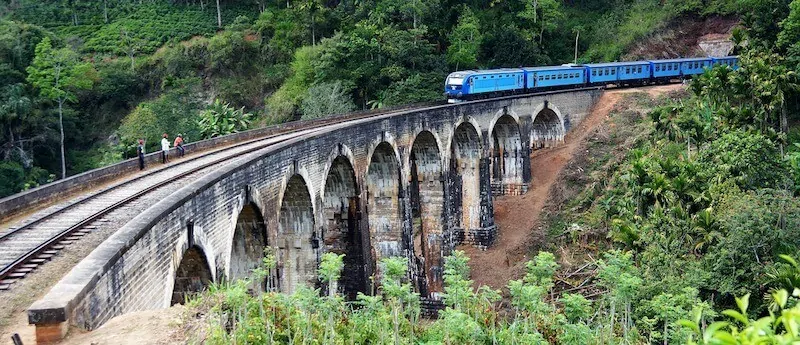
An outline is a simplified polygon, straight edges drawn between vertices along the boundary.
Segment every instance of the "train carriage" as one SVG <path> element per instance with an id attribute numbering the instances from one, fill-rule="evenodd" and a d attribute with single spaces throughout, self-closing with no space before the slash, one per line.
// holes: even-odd
<path id="1" fill-rule="evenodd" d="M 453 102 L 456 100 L 467 100 L 485 96 L 494 95 L 510 94 L 516 92 L 520 92 L 524 90 L 524 74 L 522 69 L 496 69 L 495 70 L 463 71 L 451 73 L 446 80 L 445 88 L 445 92 L 449 100 Z"/>
<path id="2" fill-rule="evenodd" d="M 617 62 L 609 63 L 587 64 L 585 66 L 588 76 L 588 83 L 592 85 L 613 84 L 627 84 L 642 83 L 650 78 L 650 64 L 645 61 L 635 61 L 631 62 Z"/>
<path id="3" fill-rule="evenodd" d="M 587 76 L 587 83 L 591 85 L 599 85 L 613 83 L 617 83 L 617 67 L 611 64 L 588 64 L 584 66 Z"/>
<path id="4" fill-rule="evenodd" d="M 558 66 L 529 67 L 522 69 L 469 70 L 451 73 L 445 81 L 445 95 L 451 103 L 458 101 L 520 93 L 588 86 L 604 86 L 610 84 L 620 86 L 637 84 L 642 85 L 658 82 L 669 82 L 675 79 L 688 79 L 716 65 L 726 65 L 734 69 L 738 69 L 738 56 L 716 58 L 706 57 L 624 62 L 602 63 L 579 65 L 567 64 Z"/>
<path id="5" fill-rule="evenodd" d="M 529 67 L 523 68 L 525 75 L 525 87 L 529 90 L 544 90 L 561 88 L 582 85 L 585 83 L 585 71 L 582 67 L 569 65 L 561 66 Z"/>
<path id="6" fill-rule="evenodd" d="M 702 74 L 707 68 L 711 68 L 712 64 L 712 58 L 686 58 L 681 60 L 681 72 L 683 76 L 688 77 L 699 74 Z"/>
<path id="7" fill-rule="evenodd" d="M 652 71 L 652 77 L 659 81 L 668 81 L 672 79 L 676 79 L 681 77 L 680 59 L 668 59 L 666 60 L 653 60 L 649 61 Z"/>
<path id="8" fill-rule="evenodd" d="M 712 64 L 716 66 L 717 65 L 725 65 L 730 67 L 735 70 L 738 69 L 738 56 L 730 56 L 726 57 L 712 57 Z"/>

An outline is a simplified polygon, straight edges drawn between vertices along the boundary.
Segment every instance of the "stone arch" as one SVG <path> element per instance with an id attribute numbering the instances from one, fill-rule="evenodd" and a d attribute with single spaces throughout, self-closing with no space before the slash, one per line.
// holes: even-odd
<path id="1" fill-rule="evenodd" d="M 412 240 L 414 251 L 414 261 L 417 266 L 418 277 L 417 281 L 418 291 L 424 295 L 429 295 L 442 292 L 442 279 L 441 275 L 442 255 L 442 244 L 444 225 L 444 194 L 442 158 L 438 143 L 432 132 L 428 131 L 422 131 L 416 137 L 411 147 L 409 181 L 412 210 Z"/>
<path id="2" fill-rule="evenodd" d="M 175 277 L 172 291 L 171 305 L 184 303 L 187 297 L 191 295 L 202 291 L 209 286 L 213 279 L 212 274 L 205 252 L 198 245 L 192 245 L 184 252 L 180 262 L 175 271 Z"/>
<path id="3" fill-rule="evenodd" d="M 402 214 L 400 194 L 401 186 L 400 179 L 399 160 L 394 147 L 386 141 L 377 144 L 370 157 L 366 177 L 366 190 L 368 221 L 370 236 L 373 240 L 373 256 L 377 262 L 382 258 L 403 255 L 403 238 Z"/>
<path id="4" fill-rule="evenodd" d="M 462 231 L 466 234 L 471 229 L 478 229 L 482 226 L 480 220 L 481 210 L 480 179 L 481 141 L 478 128 L 469 122 L 463 122 L 454 129 L 450 147 L 450 161 L 452 212 L 455 231 Z"/>
<path id="5" fill-rule="evenodd" d="M 482 142 L 483 138 L 481 128 L 477 121 L 471 117 L 464 117 L 457 120 L 453 127 L 455 132 L 455 129 L 457 129 L 464 124 L 468 124 L 471 125 L 477 135 L 479 142 Z M 453 141 L 451 136 L 451 140 L 448 143 L 448 147 L 446 148 L 446 152 L 453 153 Z M 454 132 L 450 135 L 455 135 Z"/>
<path id="6" fill-rule="evenodd" d="M 491 181 L 493 194 L 498 195 L 508 194 L 515 195 L 521 194 L 525 192 L 525 185 L 523 177 L 524 161 L 526 157 L 526 150 L 523 150 L 519 123 L 511 115 L 502 115 L 494 124 L 490 133 Z"/>
<path id="7" fill-rule="evenodd" d="M 531 148 L 536 149 L 546 147 L 551 147 L 560 142 L 563 142 L 566 131 L 565 122 L 563 117 L 557 107 L 547 102 L 545 102 L 536 108 L 533 113 L 531 135 Z"/>
<path id="8" fill-rule="evenodd" d="M 262 265 L 262 260 L 264 256 L 264 251 L 268 244 L 266 224 L 259 208 L 255 203 L 249 202 L 242 207 L 236 219 L 236 224 L 234 229 L 231 247 L 229 277 L 232 279 L 243 279 L 252 275 L 252 271 Z M 269 277 L 262 282 L 254 282 L 250 287 L 255 290 L 262 291 L 268 291 L 275 285 Z"/>
<path id="9" fill-rule="evenodd" d="M 348 300 L 355 300 L 359 292 L 367 294 L 368 288 L 366 266 L 364 239 L 361 232 L 360 220 L 361 218 L 359 197 L 360 193 L 352 164 L 346 156 L 339 155 L 331 163 L 328 170 L 323 191 L 322 211 L 323 215 L 323 228 L 322 239 L 326 251 L 344 255 L 344 266 L 339 283 L 339 289 Z"/>
<path id="10" fill-rule="evenodd" d="M 316 269 L 317 265 L 316 252 L 318 245 L 318 238 L 315 231 L 313 206 L 309 189 L 304 178 L 300 174 L 295 174 L 290 177 L 282 194 L 278 218 L 278 246 L 279 250 L 278 267 L 278 273 L 282 290 L 288 293 L 294 292 L 301 285 L 312 285 L 316 280 Z"/>

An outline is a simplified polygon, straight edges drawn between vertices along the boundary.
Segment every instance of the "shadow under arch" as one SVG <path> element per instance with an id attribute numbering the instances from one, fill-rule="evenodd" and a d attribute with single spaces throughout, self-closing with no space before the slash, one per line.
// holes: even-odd
<path id="1" fill-rule="evenodd" d="M 318 238 L 314 229 L 313 206 L 309 190 L 305 181 L 301 175 L 293 174 L 286 185 L 280 205 L 278 227 L 278 241 L 277 245 L 279 249 L 277 267 L 281 290 L 287 293 L 292 293 L 301 285 L 313 286 L 316 281 Z"/>
<path id="2" fill-rule="evenodd" d="M 468 233 L 470 229 L 479 229 L 481 225 L 480 218 L 481 213 L 480 196 L 480 172 L 481 146 L 479 134 L 475 126 L 468 122 L 463 122 L 454 130 L 450 150 L 450 170 L 452 186 L 451 203 L 454 227 L 458 232 Z"/>
<path id="3" fill-rule="evenodd" d="M 175 277 L 171 302 L 170 305 L 183 304 L 187 298 L 206 289 L 212 281 L 212 274 L 204 251 L 198 245 L 193 245 L 186 250 L 175 272 Z"/>
<path id="4" fill-rule="evenodd" d="M 369 230 L 370 236 L 373 240 L 374 258 L 378 262 L 384 257 L 399 256 L 404 255 L 403 240 L 402 211 L 401 207 L 400 190 L 401 186 L 400 177 L 399 160 L 392 145 L 385 141 L 378 144 L 370 158 L 366 179 L 366 192 Z"/>
<path id="5" fill-rule="evenodd" d="M 526 186 L 523 180 L 524 160 L 526 157 L 526 151 L 522 147 L 521 135 L 518 123 L 511 115 L 503 115 L 497 121 L 492 129 L 490 154 L 491 158 L 491 175 L 492 191 L 493 195 L 502 195 L 506 194 L 517 195 L 525 192 Z"/>
<path id="6" fill-rule="evenodd" d="M 441 154 L 435 136 L 429 131 L 422 131 L 417 136 L 412 145 L 410 159 L 410 191 L 412 210 L 412 238 L 414 257 L 414 262 L 417 267 L 417 287 L 420 294 L 426 297 L 443 291 L 441 272 L 442 262 L 442 245 L 444 225 L 444 213 L 445 208 L 442 160 Z"/>
<path id="7" fill-rule="evenodd" d="M 242 209 L 239 213 L 233 235 L 230 262 L 230 277 L 232 280 L 239 279 L 244 279 L 251 276 L 254 269 L 261 267 L 265 249 L 268 245 L 266 224 L 257 205 L 249 201 Z M 269 291 L 275 288 L 274 278 L 268 276 L 264 281 L 258 282 L 253 282 L 252 288 L 261 291 Z"/>
<path id="8" fill-rule="evenodd" d="M 327 175 L 323 195 L 322 211 L 324 224 L 322 238 L 326 251 L 338 254 L 344 254 L 344 266 L 337 287 L 348 300 L 355 300 L 359 293 L 368 294 L 368 278 L 365 264 L 369 254 L 364 243 L 368 243 L 369 237 L 362 233 L 359 192 L 354 169 L 346 156 L 340 155 L 333 160 Z"/>
<path id="9" fill-rule="evenodd" d="M 533 149 L 537 149 L 541 148 L 554 146 L 564 140 L 565 132 L 564 125 L 555 110 L 545 107 L 535 114 L 532 125 L 531 140 L 531 145 Z"/>

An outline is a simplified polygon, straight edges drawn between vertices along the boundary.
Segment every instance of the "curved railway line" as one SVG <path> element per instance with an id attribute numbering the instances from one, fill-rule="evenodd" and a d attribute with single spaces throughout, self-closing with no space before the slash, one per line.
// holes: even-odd
<path id="1" fill-rule="evenodd" d="M 153 204 L 165 196 L 194 180 L 225 165 L 233 163 L 245 154 L 279 143 L 297 136 L 313 133 L 334 125 L 375 116 L 381 116 L 408 110 L 439 105 L 444 102 L 437 102 L 405 106 L 391 110 L 370 111 L 317 121 L 311 121 L 299 129 L 292 129 L 239 143 L 223 148 L 202 153 L 178 162 L 138 174 L 126 180 L 81 195 L 36 212 L 27 219 L 5 230 L 0 230 L 0 290 L 9 290 L 17 280 L 23 278 L 51 259 L 62 249 L 76 242 L 82 237 L 108 222 L 111 214 L 121 213 L 123 219 L 131 220 L 140 210 L 143 204 Z"/>

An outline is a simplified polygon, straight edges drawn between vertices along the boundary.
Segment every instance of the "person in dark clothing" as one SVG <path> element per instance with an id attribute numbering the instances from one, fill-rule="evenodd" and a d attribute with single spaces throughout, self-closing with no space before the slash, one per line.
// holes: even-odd
<path id="1" fill-rule="evenodd" d="M 145 147 L 143 138 L 138 140 L 137 152 L 139 163 L 139 167 L 142 171 L 145 167 L 144 154 L 145 156 Z"/>

